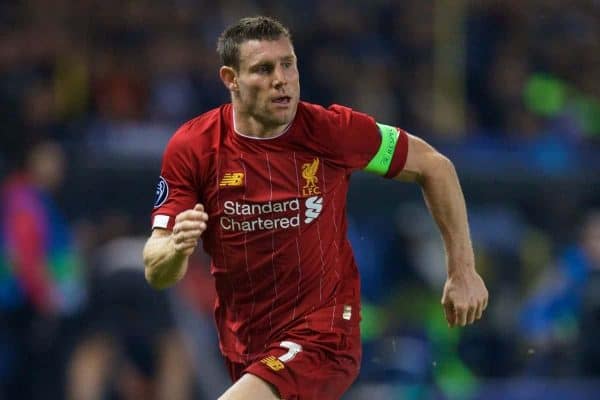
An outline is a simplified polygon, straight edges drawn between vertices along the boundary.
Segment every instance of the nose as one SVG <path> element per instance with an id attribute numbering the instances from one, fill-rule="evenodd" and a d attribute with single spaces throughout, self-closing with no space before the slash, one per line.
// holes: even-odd
<path id="1" fill-rule="evenodd" d="M 285 72 L 281 66 L 275 67 L 273 84 L 275 88 L 279 88 L 287 84 L 287 78 Z"/>

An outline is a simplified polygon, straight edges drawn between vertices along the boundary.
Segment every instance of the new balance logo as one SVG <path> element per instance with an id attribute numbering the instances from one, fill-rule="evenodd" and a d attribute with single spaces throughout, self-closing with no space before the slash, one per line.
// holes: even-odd
<path id="1" fill-rule="evenodd" d="M 285 368 L 284 363 L 288 362 L 294 359 L 303 349 L 301 345 L 291 341 L 282 341 L 279 346 L 288 350 L 286 353 L 277 358 L 271 355 L 267 356 L 259 361 L 264 364 L 268 367 L 274 371 L 279 371 Z"/>
<path id="2" fill-rule="evenodd" d="M 283 363 L 278 359 L 273 356 L 269 356 L 267 357 L 262 359 L 260 362 L 264 364 L 274 371 L 278 371 L 284 369 L 285 367 Z"/>
<path id="3" fill-rule="evenodd" d="M 244 173 L 239 172 L 236 172 L 232 173 L 225 173 L 222 178 L 219 184 L 220 187 L 237 186 L 243 186 L 244 182 Z"/>

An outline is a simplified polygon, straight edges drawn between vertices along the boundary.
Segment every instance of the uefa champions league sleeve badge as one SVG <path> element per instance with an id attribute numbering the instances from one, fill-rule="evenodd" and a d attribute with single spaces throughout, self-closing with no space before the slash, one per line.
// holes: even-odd
<path id="1" fill-rule="evenodd" d="M 155 196 L 154 207 L 155 209 L 163 205 L 167 199 L 168 197 L 169 192 L 169 188 L 166 180 L 161 176 L 160 176 L 157 184 Z"/>

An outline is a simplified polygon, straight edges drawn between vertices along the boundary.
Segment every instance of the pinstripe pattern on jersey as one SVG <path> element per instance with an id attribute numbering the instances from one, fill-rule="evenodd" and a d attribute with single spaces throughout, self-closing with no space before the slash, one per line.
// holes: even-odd
<path id="1" fill-rule="evenodd" d="M 293 321 L 295 318 L 296 311 L 298 304 L 301 291 L 302 270 L 301 263 L 301 255 L 299 241 L 298 239 L 301 235 L 301 226 L 298 226 L 298 234 L 295 240 L 296 247 L 297 251 L 298 261 L 297 268 L 298 266 L 298 289 L 296 298 L 292 314 L 291 320 Z M 293 156 L 295 172 L 297 192 L 297 197 L 300 198 L 300 185 L 298 163 L 296 158 L 296 154 L 294 151 L 292 154 Z"/>
<path id="2" fill-rule="evenodd" d="M 273 283 L 274 295 L 271 305 L 271 308 L 269 312 L 269 317 L 270 331 L 269 336 L 271 336 L 273 329 L 272 316 L 273 310 L 278 299 L 277 283 L 277 274 L 275 266 L 275 227 L 271 231 L 271 245 L 272 249 L 271 258 L 271 262 L 273 274 L 274 284 Z M 265 152 L 265 156 L 269 178 L 269 184 L 270 190 L 269 201 L 272 202 L 273 200 L 273 183 L 272 176 L 271 167 L 269 159 L 269 154 Z M 273 218 L 274 213 L 271 211 L 271 218 Z"/>
<path id="3" fill-rule="evenodd" d="M 246 270 L 251 289 L 253 299 L 249 317 L 250 320 L 252 320 L 256 303 L 256 299 L 254 283 L 252 279 L 252 274 L 250 273 L 250 269 L 249 265 L 247 239 L 248 234 L 245 230 L 244 235 L 244 244 L 245 262 Z M 243 153 L 240 153 L 240 160 L 242 167 L 244 171 L 244 174 L 247 178 L 247 172 L 246 167 L 243 156 Z M 252 339 L 252 335 L 250 333 L 248 336 L 247 349 L 251 348 Z M 246 191 L 249 186 L 248 184 L 244 186 L 244 192 L 242 198 L 245 202 L 246 198 Z M 250 355 L 248 351 L 246 351 L 246 362 L 248 362 Z"/>

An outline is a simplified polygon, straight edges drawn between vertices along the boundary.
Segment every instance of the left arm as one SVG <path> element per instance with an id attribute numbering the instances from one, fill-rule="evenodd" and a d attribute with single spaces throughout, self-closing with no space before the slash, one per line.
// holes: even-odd
<path id="1" fill-rule="evenodd" d="M 444 287 L 442 302 L 447 320 L 450 326 L 465 326 L 480 318 L 488 303 L 488 292 L 482 279 L 476 271 L 472 244 L 470 238 L 465 201 L 455 168 L 451 161 L 421 139 L 408 134 L 408 154 L 404 169 L 394 178 L 403 181 L 416 182 L 421 186 L 427 206 L 441 233 L 444 243 L 446 253 L 448 278 Z"/>

